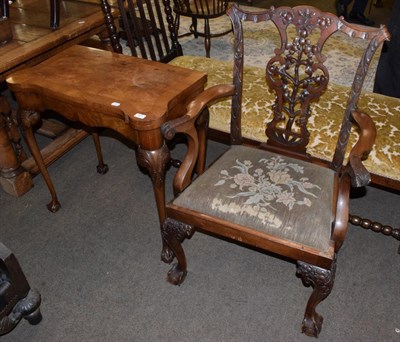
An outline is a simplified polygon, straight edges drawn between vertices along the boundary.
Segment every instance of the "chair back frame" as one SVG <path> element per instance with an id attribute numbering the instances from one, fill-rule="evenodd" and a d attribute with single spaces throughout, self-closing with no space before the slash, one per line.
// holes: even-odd
<path id="1" fill-rule="evenodd" d="M 363 83 L 373 55 L 380 44 L 390 36 L 385 27 L 377 28 L 366 28 L 349 24 L 333 14 L 321 11 L 311 6 L 283 7 L 269 9 L 250 13 L 243 11 L 236 6 L 232 6 L 227 12 L 231 19 L 235 36 L 234 45 L 234 84 L 237 90 L 232 103 L 231 132 L 231 144 L 240 144 L 243 140 L 241 133 L 241 115 L 243 71 L 244 59 L 244 45 L 242 21 L 260 22 L 272 20 L 278 30 L 281 38 L 281 46 L 275 49 L 275 56 L 267 63 L 266 72 L 266 79 L 269 86 L 275 91 L 276 99 L 273 108 L 273 119 L 267 124 L 266 133 L 268 138 L 267 143 L 268 147 L 284 150 L 290 150 L 296 153 L 306 154 L 306 147 L 309 141 L 309 133 L 307 129 L 307 123 L 312 111 L 310 104 L 319 98 L 327 88 L 329 80 L 329 73 L 325 65 L 326 58 L 323 54 L 323 47 L 328 38 L 338 30 L 352 37 L 369 40 L 369 44 L 360 60 L 348 98 L 332 163 L 332 168 L 337 171 L 342 167 L 352 124 L 352 112 L 356 110 Z M 292 41 L 289 40 L 287 30 L 289 25 L 293 25 L 297 34 Z M 310 39 L 310 35 L 319 29 L 319 36 L 314 44 Z"/>

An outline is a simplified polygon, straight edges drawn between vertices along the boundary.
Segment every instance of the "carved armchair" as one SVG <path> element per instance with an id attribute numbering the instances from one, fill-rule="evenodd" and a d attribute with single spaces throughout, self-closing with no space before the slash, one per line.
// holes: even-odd
<path id="1" fill-rule="evenodd" d="M 198 153 L 198 139 L 194 125 L 196 118 L 202 107 L 190 108 L 186 116 L 163 125 L 163 133 L 166 138 L 171 138 L 178 132 L 186 134 L 188 138 L 188 151 L 174 179 L 174 189 L 176 196 L 166 207 L 167 217 L 162 226 L 163 239 L 168 248 L 162 253 L 162 260 L 167 263 L 177 260 L 168 273 L 168 281 L 174 284 L 182 284 L 187 273 L 187 263 L 182 244 L 184 240 L 191 237 L 197 230 L 254 247 L 297 262 L 297 276 L 301 278 L 305 286 L 313 286 L 313 291 L 307 304 L 302 325 L 302 333 L 317 337 L 321 330 L 323 318 L 316 311 L 316 306 L 330 294 L 334 281 L 337 256 L 344 242 L 348 227 L 350 186 L 363 187 L 369 183 L 371 177 L 361 162 L 366 158 L 374 143 L 376 132 L 374 124 L 368 115 L 359 111 L 357 105 L 368 66 L 375 51 L 389 35 L 385 27 L 377 28 L 366 28 L 348 24 L 336 16 L 308 6 L 270 8 L 256 13 L 248 12 L 234 6 L 227 11 L 233 25 L 234 37 L 234 70 L 233 85 L 221 85 L 219 89 L 226 94 L 233 93 L 231 123 L 231 147 L 204 172 L 192 181 L 192 172 Z M 356 39 L 365 38 L 369 43 L 360 60 L 353 84 L 343 105 L 342 121 L 333 159 L 329 166 L 313 162 L 307 153 L 309 138 L 307 124 L 318 115 L 318 99 L 328 89 L 329 75 L 329 61 L 323 52 L 324 43 L 338 30 Z M 241 132 L 244 44 L 245 38 L 242 25 L 244 21 L 251 23 L 271 21 L 279 33 L 281 41 L 274 51 L 274 55 L 266 64 L 265 79 L 275 96 L 273 107 L 273 118 L 266 126 L 266 141 L 257 147 L 244 144 Z M 349 152 L 347 148 L 352 124 L 359 128 L 359 138 Z"/>

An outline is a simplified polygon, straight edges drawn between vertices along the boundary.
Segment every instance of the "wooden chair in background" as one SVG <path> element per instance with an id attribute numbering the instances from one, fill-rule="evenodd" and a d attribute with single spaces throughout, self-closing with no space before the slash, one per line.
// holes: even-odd
<path id="1" fill-rule="evenodd" d="M 207 57 L 210 57 L 211 42 L 211 38 L 223 36 L 233 31 L 230 29 L 217 33 L 211 32 L 210 25 L 210 19 L 213 19 L 225 16 L 228 5 L 228 0 L 174 0 L 173 10 L 176 14 L 175 23 L 176 30 L 179 31 L 180 21 L 180 16 L 190 17 L 192 19 L 192 23 L 189 29 L 189 34 L 193 34 L 195 38 L 204 37 L 205 48 Z M 204 20 L 204 31 L 198 31 L 198 20 Z"/>
<path id="2" fill-rule="evenodd" d="M 271 8 L 254 13 L 244 11 L 235 5 L 228 10 L 234 29 L 234 68 L 231 128 L 231 148 L 216 160 L 203 174 L 191 181 L 193 164 L 198 154 L 196 131 L 193 127 L 199 108 L 194 108 L 183 118 L 164 125 L 163 130 L 165 137 L 172 138 L 177 131 L 188 135 L 189 149 L 174 180 L 174 189 L 177 196 L 166 206 L 167 218 L 162 225 L 162 235 L 170 252 L 161 256 L 164 262 L 171 263 L 176 256 L 177 262 L 168 273 L 169 283 L 182 284 L 187 272 L 187 264 L 182 242 L 198 230 L 297 261 L 297 274 L 305 285 L 314 287 L 306 308 L 301 332 L 316 337 L 320 333 L 323 319 L 316 311 L 316 306 L 330 294 L 334 281 L 337 255 L 344 242 L 348 227 L 350 186 L 363 187 L 369 183 L 370 177 L 362 162 L 374 144 L 376 131 L 374 124 L 368 115 L 359 111 L 357 105 L 370 60 L 381 43 L 390 36 L 385 28 L 365 28 L 345 23 L 336 16 L 309 6 Z M 318 110 L 313 104 L 328 89 L 329 75 L 329 61 L 323 53 L 324 42 L 338 30 L 356 39 L 367 39 L 369 43 L 362 56 L 346 103 L 340 130 L 333 159 L 329 167 L 312 162 L 307 153 L 309 138 L 307 123 Z M 266 131 L 267 141 L 257 147 L 244 145 L 241 133 L 241 102 L 243 81 L 244 37 L 242 21 L 254 22 L 273 21 L 281 37 L 281 45 L 275 49 L 275 56 L 266 64 L 266 81 L 277 97 L 273 106 L 274 117 L 267 125 Z M 356 125 L 360 132 L 358 141 L 352 148 L 345 164 L 346 150 L 352 124 Z"/>
<path id="3" fill-rule="evenodd" d="M 173 27 L 173 19 L 171 13 L 171 6 L 164 7 L 160 1 L 140 0 L 136 1 L 130 0 L 118 0 L 118 4 L 120 12 L 120 19 L 122 30 L 122 37 L 126 40 L 132 56 L 134 56 L 161 62 L 166 63 L 183 54 L 182 49 L 178 41 L 176 33 Z M 165 18 L 164 11 L 168 12 Z M 165 30 L 168 26 L 170 31 Z"/>

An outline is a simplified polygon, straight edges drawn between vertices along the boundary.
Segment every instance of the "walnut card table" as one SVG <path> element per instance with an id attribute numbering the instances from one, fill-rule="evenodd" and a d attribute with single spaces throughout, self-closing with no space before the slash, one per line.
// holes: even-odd
<path id="1" fill-rule="evenodd" d="M 189 102 L 203 92 L 207 77 L 204 73 L 170 65 L 102 50 L 76 45 L 67 49 L 39 64 L 16 72 L 7 78 L 8 86 L 18 101 L 22 126 L 28 127 L 38 119 L 38 113 L 47 109 L 55 111 L 67 119 L 80 122 L 90 127 L 103 127 L 113 129 L 138 147 L 136 151 L 138 164 L 147 169 L 152 179 L 160 221 L 165 219 L 165 196 L 164 189 L 165 167 L 170 160 L 170 154 L 161 132 L 161 126 L 167 121 L 184 115 Z M 48 169 L 42 167 L 41 171 L 44 176 Z M 32 150 L 36 160 L 41 157 Z"/>

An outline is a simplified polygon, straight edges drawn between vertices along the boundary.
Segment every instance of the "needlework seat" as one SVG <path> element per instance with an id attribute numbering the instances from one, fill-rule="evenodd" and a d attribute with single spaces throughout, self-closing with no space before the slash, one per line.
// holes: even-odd
<path id="1" fill-rule="evenodd" d="M 277 154 L 244 146 L 237 145 L 232 147 L 217 160 L 202 176 L 197 179 L 174 200 L 171 204 L 186 209 L 200 212 L 210 217 L 231 222 L 240 226 L 254 229 L 261 233 L 290 240 L 294 243 L 302 244 L 325 253 L 329 253 L 332 218 L 333 191 L 335 179 L 334 171 L 324 167 Z M 308 216 L 300 215 L 307 209 Z M 315 178 L 318 183 L 312 183 Z"/>
<path id="2" fill-rule="evenodd" d="M 382 42 L 390 37 L 386 28 L 365 28 L 347 23 L 333 14 L 320 11 L 312 6 L 280 7 L 251 13 L 234 5 L 227 12 L 232 22 L 234 38 L 233 84 L 213 86 L 231 97 L 231 114 L 229 118 L 214 117 L 214 123 L 219 120 L 229 127 L 231 147 L 194 179 L 192 174 L 200 152 L 198 135 L 195 126 L 196 119 L 203 107 L 189 108 L 185 116 L 164 124 L 162 129 L 165 139 L 172 139 L 176 133 L 186 134 L 189 148 L 174 179 L 175 198 L 166 205 L 167 216 L 162 225 L 163 240 L 168 249 L 163 251 L 162 260 L 169 264 L 176 258 L 177 263 L 169 270 L 167 280 L 173 284 L 182 284 L 187 274 L 187 263 L 182 243 L 197 231 L 208 233 L 212 236 L 241 243 L 297 262 L 297 276 L 313 290 L 305 310 L 301 331 L 307 335 L 317 337 L 321 331 L 323 319 L 316 311 L 317 305 L 329 295 L 334 283 L 337 256 L 345 240 L 348 227 L 350 186 L 364 188 L 370 181 L 370 175 L 363 164 L 375 142 L 376 130 L 373 120 L 359 109 L 358 104 L 370 61 Z M 338 30 L 355 39 L 365 39 L 367 43 L 365 51 L 361 52 L 352 87 L 336 98 L 339 107 L 325 107 L 321 101 L 324 94 L 329 92 L 329 58 L 323 52 L 324 43 Z M 262 79 L 257 70 L 244 68 L 244 22 L 255 23 L 272 21 L 280 37 L 271 59 L 267 60 Z M 318 134 L 325 135 L 333 142 L 322 146 L 330 151 L 331 158 L 329 163 L 318 162 L 309 155 L 309 148 L 318 143 Z M 264 136 L 259 144 L 246 145 L 244 137 L 252 128 L 242 129 L 249 117 L 264 123 L 263 132 L 253 132 Z M 224 72 L 216 67 L 216 83 L 223 81 Z M 358 135 L 351 141 L 352 126 L 356 127 Z M 315 127 L 327 127 L 321 132 Z M 253 101 L 250 107 L 247 101 Z M 219 104 L 215 102 L 211 108 Z"/>

